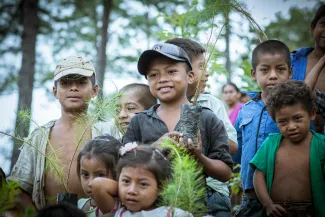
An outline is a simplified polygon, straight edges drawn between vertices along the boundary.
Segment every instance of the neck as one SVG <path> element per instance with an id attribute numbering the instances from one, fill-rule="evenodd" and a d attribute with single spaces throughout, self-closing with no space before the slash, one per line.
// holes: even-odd
<path id="1" fill-rule="evenodd" d="M 319 59 L 324 56 L 325 52 L 325 50 L 322 49 L 316 46 L 315 46 L 314 50 L 310 53 L 311 56 L 317 59 Z"/>
<path id="2" fill-rule="evenodd" d="M 181 105 L 184 104 L 190 104 L 189 100 L 184 96 L 181 100 L 177 100 L 173 102 L 167 102 L 169 103 L 163 102 L 162 101 L 159 107 L 159 109 L 163 109 L 165 111 L 175 112 L 175 110 L 179 110 L 181 109 Z"/>
<path id="3" fill-rule="evenodd" d="M 263 91 L 261 94 L 261 98 L 264 104 L 266 104 L 268 92 Z"/>
<path id="4" fill-rule="evenodd" d="M 80 123 L 81 120 L 85 120 L 86 116 L 86 112 L 70 112 L 64 111 L 62 108 L 61 114 L 62 112 L 60 119 L 59 118 L 60 122 L 61 122 L 65 123 L 69 125 L 73 125 L 77 123 Z"/>
<path id="5" fill-rule="evenodd" d="M 237 102 L 230 104 L 228 104 L 228 108 L 230 109 L 234 109 L 238 104 L 239 103 L 237 100 Z"/>

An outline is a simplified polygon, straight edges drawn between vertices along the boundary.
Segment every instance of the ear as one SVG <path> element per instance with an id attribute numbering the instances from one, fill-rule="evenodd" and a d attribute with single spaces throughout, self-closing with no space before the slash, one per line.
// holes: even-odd
<path id="1" fill-rule="evenodd" d="M 99 88 L 98 84 L 95 84 L 93 87 L 92 98 L 97 96 Z"/>
<path id="2" fill-rule="evenodd" d="M 187 77 L 188 75 L 188 84 L 193 84 L 195 81 L 195 76 L 193 71 L 189 71 Z"/>
<path id="3" fill-rule="evenodd" d="M 251 68 L 251 74 L 252 80 L 256 81 L 256 74 L 253 68 Z"/>
<path id="4" fill-rule="evenodd" d="M 57 87 L 53 86 L 52 90 L 53 94 L 54 97 L 57 98 Z"/>
<path id="5" fill-rule="evenodd" d="M 310 114 L 310 118 L 311 120 L 315 120 L 316 114 L 316 109 L 314 106 L 313 109 L 311 113 Z"/>
<path id="6" fill-rule="evenodd" d="M 291 66 L 290 65 L 289 74 L 289 79 L 291 79 L 293 75 L 293 70 Z"/>

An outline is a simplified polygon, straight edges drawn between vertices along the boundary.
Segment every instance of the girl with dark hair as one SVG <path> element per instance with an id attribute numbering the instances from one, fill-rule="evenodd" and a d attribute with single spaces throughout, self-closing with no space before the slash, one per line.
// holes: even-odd
<path id="1" fill-rule="evenodd" d="M 176 208 L 173 209 L 165 206 L 157 207 L 157 203 L 159 200 L 159 195 L 164 183 L 167 183 L 171 173 L 170 163 L 167 158 L 167 154 L 159 149 L 154 148 L 150 146 L 139 146 L 135 143 L 128 143 L 120 149 L 120 154 L 121 156 L 117 166 L 117 172 L 119 177 L 117 182 L 111 179 L 103 178 L 96 178 L 92 186 L 94 199 L 95 199 L 101 212 L 104 213 L 116 214 L 113 216 L 122 217 L 147 217 L 151 216 L 162 217 L 172 216 L 179 217 L 188 217 L 193 215 L 180 209 Z"/>
<path id="2" fill-rule="evenodd" d="M 93 180 L 97 177 L 103 177 L 112 179 L 116 180 L 116 168 L 119 148 L 123 145 L 113 137 L 109 136 L 99 136 L 88 142 L 83 148 L 80 152 L 77 159 L 77 173 L 81 183 L 83 189 L 85 193 L 89 198 L 85 198 L 79 199 L 78 204 L 78 208 L 82 209 L 86 213 L 88 217 L 103 216 L 98 210 L 97 205 L 93 197 L 93 193 L 92 188 Z"/>
<path id="3" fill-rule="evenodd" d="M 243 104 L 239 102 L 239 100 L 241 93 L 237 86 L 233 83 L 230 82 L 228 83 L 222 87 L 223 100 L 227 103 L 228 109 L 228 115 L 231 122 L 234 126 L 234 124 L 238 115 L 238 113 Z"/>

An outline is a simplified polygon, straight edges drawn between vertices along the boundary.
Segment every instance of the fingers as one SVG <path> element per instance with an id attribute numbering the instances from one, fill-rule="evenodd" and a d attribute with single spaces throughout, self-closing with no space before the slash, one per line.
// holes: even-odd
<path id="1" fill-rule="evenodd" d="M 287 213 L 285 208 L 280 205 L 277 204 L 276 207 L 277 211 L 278 209 L 280 213 L 285 214 Z"/>

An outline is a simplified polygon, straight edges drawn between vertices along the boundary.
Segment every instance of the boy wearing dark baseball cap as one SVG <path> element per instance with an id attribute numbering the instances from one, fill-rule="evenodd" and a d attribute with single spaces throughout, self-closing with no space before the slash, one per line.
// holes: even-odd
<path id="1" fill-rule="evenodd" d="M 190 60 L 184 50 L 177 46 L 165 43 L 160 43 L 155 45 L 152 49 L 144 51 L 141 55 L 138 62 L 138 69 L 139 73 L 147 78 L 152 95 L 159 99 L 160 103 L 143 112 L 140 113 L 133 117 L 125 135 L 123 139 L 123 143 L 134 142 L 134 141 L 146 144 L 159 144 L 162 139 L 168 139 L 176 144 L 183 141 L 182 134 L 174 130 L 177 126 L 180 120 L 181 108 L 181 104 L 190 104 L 186 95 L 187 85 L 194 82 L 194 76 Z M 211 110 L 203 107 L 201 112 L 200 125 L 199 148 L 195 148 L 191 139 L 187 140 L 189 152 L 202 164 L 205 174 L 224 182 L 229 180 L 231 176 L 232 159 L 229 153 L 228 139 L 226 131 L 223 124 L 215 115 Z"/>

